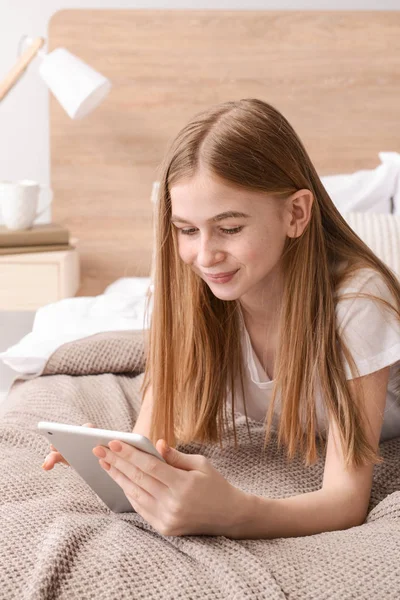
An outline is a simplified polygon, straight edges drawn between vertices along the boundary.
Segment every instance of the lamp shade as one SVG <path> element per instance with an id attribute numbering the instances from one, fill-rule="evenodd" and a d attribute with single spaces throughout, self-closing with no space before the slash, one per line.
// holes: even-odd
<path id="1" fill-rule="evenodd" d="M 98 106 L 108 93 L 111 87 L 111 82 L 80 59 L 64 48 L 58 48 L 44 56 L 38 72 L 72 120 L 82 118 Z"/>

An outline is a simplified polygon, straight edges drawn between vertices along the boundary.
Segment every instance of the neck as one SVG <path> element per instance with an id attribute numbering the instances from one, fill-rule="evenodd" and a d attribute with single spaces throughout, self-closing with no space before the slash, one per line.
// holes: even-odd
<path id="1" fill-rule="evenodd" d="M 240 298 L 239 301 L 246 326 L 263 327 L 277 324 L 279 311 L 281 307 L 283 294 L 283 275 L 279 272 L 271 272 L 268 276 L 268 280 L 263 280 L 258 288 L 249 292 Z"/>

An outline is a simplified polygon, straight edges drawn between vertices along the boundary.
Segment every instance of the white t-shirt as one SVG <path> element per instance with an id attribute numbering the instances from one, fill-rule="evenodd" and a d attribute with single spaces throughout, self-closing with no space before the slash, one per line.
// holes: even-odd
<path id="1" fill-rule="evenodd" d="M 375 300 L 367 298 L 337 300 L 336 308 L 336 320 L 340 335 L 344 336 L 345 341 L 359 370 L 360 376 L 366 375 L 391 365 L 384 418 L 380 439 L 382 441 L 400 436 L 400 398 L 396 398 L 394 390 L 394 367 L 400 363 L 400 322 L 393 313 Z M 258 421 L 264 421 L 272 395 L 273 381 L 269 379 L 252 347 L 251 340 L 244 323 L 243 315 L 240 317 L 245 369 L 244 382 L 247 416 Z M 365 268 L 358 271 L 347 285 L 339 290 L 338 295 L 357 292 L 370 293 L 388 300 L 393 306 L 393 297 L 382 277 L 372 269 Z M 317 393 L 316 403 L 317 431 L 322 432 L 327 428 L 327 420 L 321 396 Z M 240 385 L 235 385 L 235 409 L 244 415 L 244 408 Z M 278 393 L 274 409 L 273 428 L 277 429 L 279 422 L 279 409 L 280 394 Z M 353 379 L 349 366 L 345 360 L 346 379 Z M 229 408 L 231 404 L 231 396 L 228 389 L 227 402 Z"/>

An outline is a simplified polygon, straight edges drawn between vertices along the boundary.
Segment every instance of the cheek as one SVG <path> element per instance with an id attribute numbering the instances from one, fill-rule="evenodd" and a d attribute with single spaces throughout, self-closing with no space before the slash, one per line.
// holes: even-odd
<path id="1" fill-rule="evenodd" d="M 266 245 L 258 243 L 254 241 L 249 241 L 249 242 L 241 246 L 240 251 L 240 258 L 241 262 L 254 265 L 258 263 L 260 258 L 263 254 L 265 259 Z"/>
<path id="2" fill-rule="evenodd" d="M 187 263 L 188 264 L 192 263 L 194 259 L 194 255 L 193 248 L 189 243 L 185 243 L 185 239 L 183 241 L 181 237 L 178 237 L 178 249 L 179 255 L 183 262 Z"/>
<path id="3" fill-rule="evenodd" d="M 264 268 L 270 264 L 273 264 L 280 253 L 280 247 L 272 242 L 272 236 L 268 236 L 263 235 L 258 238 L 254 237 L 252 241 L 243 246 L 240 258 L 247 264 L 255 268 L 259 267 Z"/>

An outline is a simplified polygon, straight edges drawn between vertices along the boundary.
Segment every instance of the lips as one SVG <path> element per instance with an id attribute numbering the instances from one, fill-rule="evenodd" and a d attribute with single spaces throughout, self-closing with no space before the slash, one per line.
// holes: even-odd
<path id="1" fill-rule="evenodd" d="M 232 270 L 234 271 L 229 272 L 214 274 L 216 275 L 212 274 L 205 273 L 205 275 L 211 278 L 215 278 L 215 279 L 227 277 L 237 272 L 237 270 Z"/>

